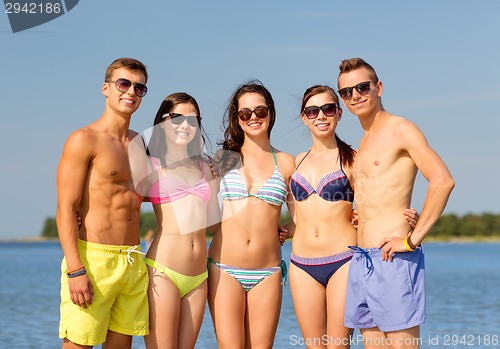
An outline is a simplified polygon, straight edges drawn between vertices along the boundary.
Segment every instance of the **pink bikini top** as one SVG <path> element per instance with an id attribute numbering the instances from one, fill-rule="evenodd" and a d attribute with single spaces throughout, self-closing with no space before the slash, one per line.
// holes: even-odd
<path id="1" fill-rule="evenodd" d="M 162 175 L 162 167 L 157 158 L 153 158 L 154 165 L 159 174 L 159 179 L 149 188 L 148 195 L 152 204 L 160 204 L 169 203 L 180 199 L 190 194 L 200 197 L 206 203 L 208 203 L 211 194 L 210 187 L 206 179 L 203 163 L 200 160 L 200 166 L 202 173 L 202 177 L 192 186 L 179 179 L 172 177 L 167 177 Z"/>

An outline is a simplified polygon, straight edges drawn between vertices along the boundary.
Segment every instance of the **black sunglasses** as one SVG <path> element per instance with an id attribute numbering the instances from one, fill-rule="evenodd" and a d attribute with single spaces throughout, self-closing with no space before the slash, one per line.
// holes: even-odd
<path id="1" fill-rule="evenodd" d="M 303 112 L 305 116 L 309 119 L 314 119 L 318 117 L 320 109 L 322 111 L 325 116 L 333 116 L 336 114 L 338 106 L 334 103 L 328 103 L 330 104 L 325 104 L 321 106 L 311 106 L 304 108 Z"/>
<path id="2" fill-rule="evenodd" d="M 258 106 L 253 110 L 247 109 L 249 108 L 244 108 L 238 111 L 237 116 L 243 121 L 248 121 L 251 117 L 254 112 L 257 117 L 262 119 L 267 117 L 269 112 L 269 108 L 266 106 Z"/>
<path id="3" fill-rule="evenodd" d="M 186 120 L 189 125 L 193 127 L 196 127 L 200 125 L 201 117 L 199 117 L 195 115 L 184 115 L 176 113 L 167 113 L 162 116 L 163 119 L 169 116 L 171 121 L 173 125 L 180 125 Z"/>
<path id="4" fill-rule="evenodd" d="M 137 83 L 131 84 L 133 83 L 129 80 L 124 78 L 120 78 L 114 81 L 109 80 L 105 82 L 110 83 L 114 83 L 118 91 L 122 92 L 123 93 L 127 92 L 132 85 L 134 86 L 134 90 L 135 94 L 139 97 L 144 97 L 147 93 L 148 90 L 146 85 L 141 83 Z"/>
<path id="5" fill-rule="evenodd" d="M 354 86 L 350 87 L 346 87 L 339 90 L 338 91 L 339 94 L 341 98 L 345 100 L 348 99 L 352 98 L 352 95 L 353 89 L 357 89 L 356 90 L 360 95 L 364 95 L 368 93 L 371 89 L 370 85 L 371 81 L 365 81 L 367 82 L 362 82 Z"/>

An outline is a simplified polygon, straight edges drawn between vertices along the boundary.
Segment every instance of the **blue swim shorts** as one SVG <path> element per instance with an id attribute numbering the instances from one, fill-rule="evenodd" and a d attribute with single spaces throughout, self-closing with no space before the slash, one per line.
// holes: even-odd
<path id="1" fill-rule="evenodd" d="M 381 331 L 386 332 L 408 329 L 421 324 L 425 322 L 425 272 L 424 255 L 421 247 L 412 252 L 396 253 L 393 258 L 393 262 L 382 260 L 382 252 L 379 248 L 363 249 L 354 246 L 355 252 L 349 270 L 347 293 L 344 323 L 346 327 L 360 329 L 378 327 Z"/>

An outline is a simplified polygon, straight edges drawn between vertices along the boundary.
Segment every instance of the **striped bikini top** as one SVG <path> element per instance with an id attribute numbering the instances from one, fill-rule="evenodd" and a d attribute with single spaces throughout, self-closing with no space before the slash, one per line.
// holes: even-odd
<path id="1" fill-rule="evenodd" d="M 220 193 L 223 200 L 238 200 L 250 197 L 255 197 L 269 204 L 279 206 L 283 205 L 286 201 L 287 193 L 287 186 L 284 179 L 279 170 L 277 164 L 276 155 L 272 149 L 275 165 L 274 172 L 264 185 L 259 189 L 257 193 L 253 194 L 248 193 L 246 185 L 240 174 L 239 169 L 232 169 L 221 179 L 220 188 Z"/>

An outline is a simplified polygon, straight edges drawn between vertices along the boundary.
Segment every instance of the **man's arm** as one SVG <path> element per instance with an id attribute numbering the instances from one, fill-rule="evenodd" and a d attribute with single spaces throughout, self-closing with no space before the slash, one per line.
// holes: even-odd
<path id="1" fill-rule="evenodd" d="M 423 209 L 416 225 L 408 240 L 396 237 L 388 237 L 382 240 L 379 244 L 379 248 L 382 248 L 382 260 L 392 260 L 392 256 L 396 252 L 412 251 L 411 246 L 416 246 L 420 245 L 434 224 L 438 220 L 445 208 L 451 193 L 455 184 L 450 172 L 443 161 L 439 156 L 429 145 L 424 135 L 417 126 L 409 121 L 405 120 L 400 126 L 398 131 L 403 136 L 398 138 L 403 140 L 402 150 L 406 151 L 419 170 L 429 183 Z"/>
<path id="2" fill-rule="evenodd" d="M 403 141 L 403 150 L 406 150 L 416 166 L 429 183 L 424 206 L 417 223 L 410 238 L 411 243 L 416 246 L 422 243 L 427 234 L 438 219 L 444 210 L 451 192 L 454 187 L 454 181 L 448 169 L 445 164 L 436 152 L 429 146 L 425 137 L 418 127 L 409 121 L 405 120 L 400 127 L 399 132 Z M 379 245 L 383 251 L 383 260 L 392 259 L 393 252 L 403 252 L 409 250 L 405 245 L 405 239 L 393 237 L 389 237 L 382 240 Z"/>
<path id="3" fill-rule="evenodd" d="M 444 162 L 439 156 L 429 145 L 423 134 L 418 127 L 411 123 L 407 123 L 404 127 L 409 129 L 403 131 L 407 134 L 406 141 L 407 151 L 419 170 L 429 183 L 425 201 L 420 217 L 411 236 L 411 242 L 417 246 L 423 241 L 427 234 L 445 209 L 447 202 L 455 184 L 450 172 Z"/>
<path id="4" fill-rule="evenodd" d="M 59 237 L 66 261 L 68 273 L 80 270 L 83 265 L 78 252 L 78 229 L 76 217 L 82 197 L 88 172 L 89 164 L 92 158 L 92 141 L 88 131 L 84 130 L 79 130 L 72 134 L 66 142 L 57 172 L 57 180 L 58 201 L 56 219 Z M 74 303 L 84 307 L 92 302 L 93 296 L 92 283 L 85 274 L 84 274 L 70 279 L 69 283 L 71 298 Z"/>

